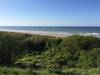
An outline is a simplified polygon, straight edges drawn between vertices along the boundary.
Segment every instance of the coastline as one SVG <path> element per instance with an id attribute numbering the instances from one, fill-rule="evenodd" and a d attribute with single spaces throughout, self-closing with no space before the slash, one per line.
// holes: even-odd
<path id="1" fill-rule="evenodd" d="M 100 37 L 100 33 L 94 33 L 96 32 L 88 33 L 75 33 L 61 32 L 54 32 L 50 31 L 52 32 L 46 31 L 35 31 L 31 30 L 33 31 L 29 30 L 31 31 L 27 30 L 20 30 L 6 29 L 0 29 L 0 32 L 8 32 L 21 33 L 26 34 L 35 35 L 46 36 L 59 37 L 65 37 L 73 35 L 77 35 L 88 36 Z"/>
<path id="2" fill-rule="evenodd" d="M 60 37 L 65 37 L 73 35 L 73 34 L 66 33 L 58 32 L 60 33 L 55 32 L 51 32 L 41 31 L 32 31 L 20 30 L 0 30 L 0 32 L 9 32 L 20 33 L 27 34 L 34 35 L 47 36 Z"/>

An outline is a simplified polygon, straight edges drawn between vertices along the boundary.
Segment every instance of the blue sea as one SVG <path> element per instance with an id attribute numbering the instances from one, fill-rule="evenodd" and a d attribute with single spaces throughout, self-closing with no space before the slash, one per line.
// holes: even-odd
<path id="1" fill-rule="evenodd" d="M 50 32 L 60 34 L 58 33 L 70 34 L 74 34 L 87 35 L 91 35 L 100 36 L 100 26 L 69 26 L 71 27 L 67 26 L 0 26 L 0 30 L 9 30 L 7 31 L 13 30 L 22 31 L 20 30 L 25 31 L 29 31 L 29 32 L 33 31 L 37 31 Z"/>

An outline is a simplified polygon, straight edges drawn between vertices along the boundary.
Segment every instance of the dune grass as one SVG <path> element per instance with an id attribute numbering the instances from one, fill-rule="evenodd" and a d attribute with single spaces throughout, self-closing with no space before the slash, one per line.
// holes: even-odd
<path id="1" fill-rule="evenodd" d="M 35 70 L 37 71 L 33 70 L 26 69 L 14 68 L 0 67 L 0 75 L 100 75 L 100 68 L 84 69 L 80 68 L 68 68 L 70 69 L 67 68 L 63 70 L 59 70 L 55 69 L 49 70 L 46 69 L 42 70 Z"/>
<path id="2" fill-rule="evenodd" d="M 67 37 L 61 38 L 42 36 L 17 33 L 1 32 L 0 33 L 0 66 L 6 66 L 4 67 L 0 67 L 0 75 L 100 75 L 100 38 L 89 36 L 83 36 L 75 35 Z M 17 67 L 13 68 L 11 68 L 15 66 Z M 10 67 L 7 67 L 8 66 Z M 26 69 L 27 68 L 29 69 Z"/>

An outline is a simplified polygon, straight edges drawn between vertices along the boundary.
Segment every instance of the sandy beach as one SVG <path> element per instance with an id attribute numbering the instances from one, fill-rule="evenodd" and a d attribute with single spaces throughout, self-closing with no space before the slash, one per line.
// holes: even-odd
<path id="1" fill-rule="evenodd" d="M 79 32 L 81 33 L 76 33 L 62 32 L 57 32 L 51 31 L 47 31 L 35 30 L 37 31 L 33 30 L 22 30 L 8 29 L 1 29 L 0 27 L 0 31 L 9 32 L 23 33 L 27 34 L 36 35 L 50 36 L 59 37 L 65 37 L 73 35 L 78 35 L 87 36 L 91 36 L 100 37 L 100 33 L 91 32 L 93 33 L 90 32 L 84 33 Z"/>
<path id="2" fill-rule="evenodd" d="M 0 31 L 8 32 L 12 32 L 21 33 L 30 34 L 35 35 L 33 34 L 38 35 L 49 36 L 60 37 L 64 37 L 69 36 L 74 34 L 65 33 L 61 32 L 51 32 L 39 31 L 32 31 L 20 30 L 4 30 L 0 29 Z"/>

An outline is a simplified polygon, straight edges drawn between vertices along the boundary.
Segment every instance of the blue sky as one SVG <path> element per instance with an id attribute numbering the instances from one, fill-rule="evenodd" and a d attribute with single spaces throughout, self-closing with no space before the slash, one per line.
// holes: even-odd
<path id="1" fill-rule="evenodd" d="M 30 25 L 33 26 L 37 25 L 40 26 L 63 26 L 61 25 L 66 26 L 84 26 L 82 25 L 89 26 L 100 25 L 100 0 L 0 0 L 0 26 L 3 25 L 3 26 L 6 25 L 12 25 L 17 26 L 15 25 L 21 26 L 19 25 L 24 26 Z"/>

